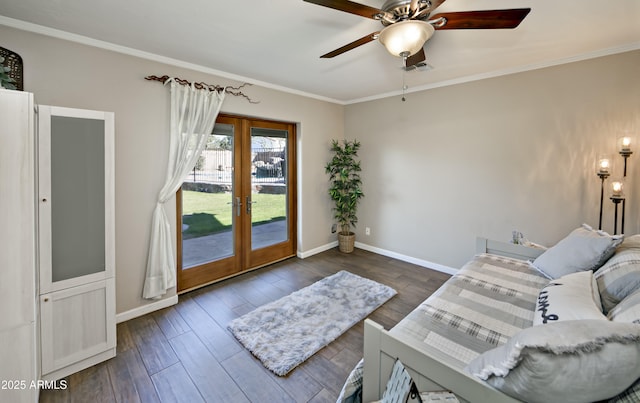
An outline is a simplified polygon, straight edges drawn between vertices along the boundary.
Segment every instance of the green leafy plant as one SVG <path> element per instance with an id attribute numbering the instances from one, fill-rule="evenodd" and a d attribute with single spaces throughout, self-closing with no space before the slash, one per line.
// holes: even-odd
<path id="1" fill-rule="evenodd" d="M 0 88 L 10 89 L 13 90 L 17 89 L 15 84 L 15 80 L 7 74 L 12 70 L 8 67 L 3 65 L 5 58 L 0 55 Z"/>
<path id="2" fill-rule="evenodd" d="M 330 186 L 328 191 L 329 195 L 335 204 L 333 210 L 335 214 L 334 216 L 340 226 L 342 235 L 350 235 L 350 227 L 355 227 L 358 220 L 356 215 L 358 202 L 364 195 L 361 188 L 362 182 L 360 177 L 361 167 L 360 161 L 356 159 L 360 144 L 357 140 L 351 141 L 343 140 L 342 144 L 337 140 L 332 140 L 331 146 L 331 150 L 333 154 L 332 160 L 325 166 L 325 171 L 329 176 Z"/>

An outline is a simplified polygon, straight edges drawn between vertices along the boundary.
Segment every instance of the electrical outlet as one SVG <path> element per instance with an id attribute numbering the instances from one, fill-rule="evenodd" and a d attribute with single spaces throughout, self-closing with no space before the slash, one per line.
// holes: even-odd
<path id="1" fill-rule="evenodd" d="M 371 234 L 370 228 L 368 227 L 366 227 L 365 230 L 365 235 L 368 236 Z"/>
<path id="2" fill-rule="evenodd" d="M 334 223 L 331 228 L 331 233 L 333 234 L 337 232 L 337 224 Z"/>

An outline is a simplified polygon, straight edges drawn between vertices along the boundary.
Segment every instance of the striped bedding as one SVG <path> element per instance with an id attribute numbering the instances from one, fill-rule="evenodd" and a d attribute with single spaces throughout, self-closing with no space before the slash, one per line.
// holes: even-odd
<path id="1" fill-rule="evenodd" d="M 393 328 L 389 332 L 399 334 L 419 342 L 426 343 L 428 349 L 435 348 L 440 351 L 451 365 L 462 368 L 481 353 L 504 343 L 521 329 L 531 326 L 537 297 L 539 292 L 549 281 L 524 261 L 490 254 L 479 254 L 464 266 L 440 288 Z"/>

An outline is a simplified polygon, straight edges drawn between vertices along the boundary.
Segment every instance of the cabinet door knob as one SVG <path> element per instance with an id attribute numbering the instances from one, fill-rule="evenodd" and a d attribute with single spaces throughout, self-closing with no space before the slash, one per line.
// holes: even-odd
<path id="1" fill-rule="evenodd" d="M 48 302 L 49 300 L 49 298 L 44 298 L 43 300 L 44 302 Z"/>
<path id="2" fill-rule="evenodd" d="M 48 199 L 44 198 L 43 197 L 42 202 L 47 202 L 47 200 Z"/>

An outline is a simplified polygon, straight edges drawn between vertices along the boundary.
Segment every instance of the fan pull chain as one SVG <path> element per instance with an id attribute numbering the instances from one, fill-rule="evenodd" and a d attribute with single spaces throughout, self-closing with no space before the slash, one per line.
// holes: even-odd
<path id="1" fill-rule="evenodd" d="M 405 83 L 405 75 L 406 71 L 407 70 L 403 67 L 406 66 L 407 55 L 403 56 L 403 60 L 402 77 L 402 102 L 404 102 L 406 101 L 405 94 L 407 87 Z"/>

